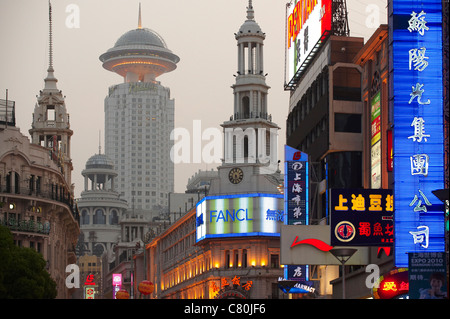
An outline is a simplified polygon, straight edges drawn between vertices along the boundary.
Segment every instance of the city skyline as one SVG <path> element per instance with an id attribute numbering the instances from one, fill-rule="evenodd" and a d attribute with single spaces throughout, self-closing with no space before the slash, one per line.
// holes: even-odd
<path id="1" fill-rule="evenodd" d="M 104 153 L 104 97 L 109 87 L 122 81 L 121 77 L 103 69 L 98 57 L 115 43 L 122 34 L 137 27 L 139 1 L 142 7 L 142 26 L 154 30 L 162 36 L 170 49 L 181 58 L 176 70 L 159 78 L 163 86 L 170 88 L 171 97 L 175 99 L 175 127 L 182 127 L 191 132 L 191 150 L 194 120 L 201 120 L 202 129 L 219 127 L 233 112 L 233 96 L 231 87 L 237 70 L 235 33 L 245 19 L 245 10 L 248 0 L 214 1 L 197 0 L 193 2 L 177 1 L 152 1 L 98 0 L 94 2 L 66 0 L 52 3 L 53 15 L 53 51 L 55 76 L 58 80 L 58 87 L 66 98 L 66 105 L 70 118 L 71 128 L 74 132 L 72 139 L 72 158 L 73 162 L 72 181 L 75 185 L 75 198 L 83 189 L 83 178 L 81 174 L 87 160 L 99 151 L 98 135 L 100 131 L 102 153 Z M 32 1 L 20 0 L 0 4 L 0 34 L 5 45 L 0 56 L 0 67 L 2 74 L 0 81 L 0 95 L 3 99 L 7 88 L 9 93 L 9 99 L 16 101 L 16 126 L 27 136 L 37 95 L 42 88 L 48 65 L 48 0 Z M 288 111 L 289 92 L 284 91 L 284 43 L 285 1 L 256 0 L 252 2 L 256 11 L 255 20 L 262 25 L 267 36 L 265 43 L 265 70 L 268 74 L 267 83 L 271 88 L 269 92 L 268 107 L 274 122 L 279 124 L 279 159 L 283 160 L 281 145 L 285 144 L 285 124 Z M 380 23 L 386 23 L 386 1 L 364 1 L 348 0 L 350 35 L 368 38 Z M 175 192 L 184 192 L 189 177 L 200 169 L 214 169 L 221 164 L 189 163 L 175 165 Z M 363 23 L 371 11 L 365 12 L 370 5 L 376 5 L 379 10 L 379 23 Z"/>

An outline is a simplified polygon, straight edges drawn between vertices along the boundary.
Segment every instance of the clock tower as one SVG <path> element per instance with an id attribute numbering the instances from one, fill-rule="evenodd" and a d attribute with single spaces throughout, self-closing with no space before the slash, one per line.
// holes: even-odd
<path id="1" fill-rule="evenodd" d="M 254 18 L 254 9 L 250 0 L 247 9 L 247 18 L 235 35 L 237 42 L 237 74 L 235 74 L 235 83 L 232 87 L 234 96 L 234 113 L 221 125 L 224 130 L 224 158 L 219 169 L 219 179 L 212 181 L 209 195 L 220 194 L 263 193 L 277 193 L 281 178 L 278 166 L 277 145 L 279 126 L 272 121 L 272 117 L 268 112 L 268 91 L 270 87 L 266 83 L 267 74 L 264 70 L 263 57 L 263 51 L 265 35 Z"/>

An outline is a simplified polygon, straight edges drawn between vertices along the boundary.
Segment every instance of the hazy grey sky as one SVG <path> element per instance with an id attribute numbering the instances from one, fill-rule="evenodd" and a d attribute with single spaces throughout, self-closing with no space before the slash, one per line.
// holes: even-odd
<path id="1" fill-rule="evenodd" d="M 126 32 L 137 27 L 139 1 L 142 7 L 142 25 L 155 31 L 162 36 L 170 49 L 181 58 L 177 69 L 158 78 L 162 85 L 171 88 L 171 97 L 175 99 L 175 126 L 192 130 L 193 120 L 201 120 L 202 128 L 215 127 L 221 129 L 220 124 L 229 118 L 233 111 L 233 96 L 231 87 L 237 68 L 237 52 L 234 34 L 246 19 L 247 0 L 53 0 L 53 32 L 55 76 L 58 80 L 58 87 L 66 97 L 66 106 L 70 115 L 71 128 L 74 132 L 71 151 L 74 168 L 72 175 L 76 198 L 84 188 L 81 173 L 88 158 L 98 152 L 98 137 L 101 130 L 101 145 L 104 152 L 104 102 L 109 86 L 120 83 L 124 80 L 118 75 L 103 69 L 98 57 L 114 45 L 117 39 Z M 37 95 L 43 87 L 48 65 L 48 0 L 0 0 L 0 98 L 5 99 L 5 89 L 9 90 L 9 99 L 16 101 L 16 121 L 23 135 L 28 136 Z M 264 69 L 268 74 L 267 83 L 271 88 L 269 92 L 268 107 L 273 119 L 281 128 L 279 135 L 279 159 L 283 162 L 282 147 L 285 142 L 285 123 L 288 112 L 289 92 L 283 90 L 284 79 L 285 5 L 289 0 L 253 0 L 255 19 L 266 34 L 264 46 Z M 361 36 L 367 40 L 380 23 L 386 23 L 386 10 L 387 0 L 347 0 L 351 36 Z M 217 164 L 175 164 L 175 191 L 184 192 L 187 181 L 198 169 L 213 169 Z M 69 28 L 66 22 L 74 13 L 72 4 L 79 8 L 79 27 Z"/>

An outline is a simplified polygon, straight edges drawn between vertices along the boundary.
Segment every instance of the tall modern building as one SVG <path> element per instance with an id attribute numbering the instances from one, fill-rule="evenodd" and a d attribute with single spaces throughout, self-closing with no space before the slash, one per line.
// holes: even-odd
<path id="1" fill-rule="evenodd" d="M 139 7 L 139 17 L 138 28 L 127 32 L 120 37 L 112 48 L 100 56 L 104 69 L 117 73 L 123 78 L 123 83 L 111 86 L 108 95 L 105 99 L 105 153 L 113 162 L 118 173 L 117 184 L 117 189 L 123 199 L 127 200 L 129 207 L 137 211 L 149 211 L 156 207 L 167 207 L 169 194 L 174 191 L 174 165 L 170 158 L 170 151 L 173 143 L 170 139 L 170 134 L 174 127 L 174 100 L 170 98 L 170 89 L 161 85 L 156 79 L 160 75 L 174 70 L 180 58 L 170 51 L 162 37 L 154 31 L 147 28 L 143 28 L 141 22 L 141 11 Z"/>

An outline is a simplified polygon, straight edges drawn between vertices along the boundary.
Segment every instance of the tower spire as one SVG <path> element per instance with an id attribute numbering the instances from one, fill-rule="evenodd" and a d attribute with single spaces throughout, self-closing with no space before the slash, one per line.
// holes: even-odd
<path id="1" fill-rule="evenodd" d="M 49 69 L 53 69 L 53 51 L 52 34 L 52 12 L 51 1 L 49 0 Z"/>
<path id="2" fill-rule="evenodd" d="M 141 3 L 139 3 L 139 7 L 138 22 L 138 29 L 142 29 L 142 25 L 141 14 Z"/>
<path id="3" fill-rule="evenodd" d="M 49 0 L 49 65 L 47 71 L 47 76 L 44 80 L 45 84 L 44 91 L 45 89 L 50 90 L 57 90 L 56 83 L 57 83 L 57 79 L 55 77 L 53 73 L 54 72 L 53 65 L 53 51 L 52 30 L 52 10 L 51 1 Z"/>
<path id="4" fill-rule="evenodd" d="M 249 20 L 253 20 L 254 18 L 254 12 L 252 4 L 252 0 L 249 0 L 249 3 L 247 9 L 247 19 Z"/>

